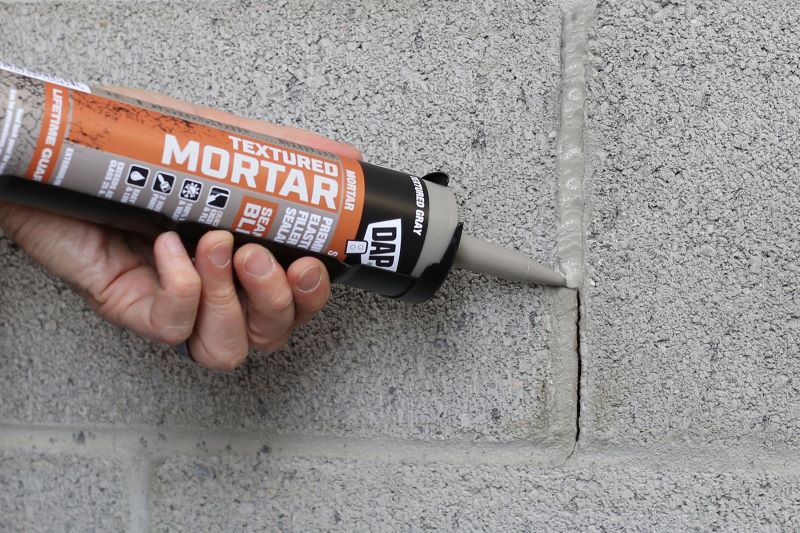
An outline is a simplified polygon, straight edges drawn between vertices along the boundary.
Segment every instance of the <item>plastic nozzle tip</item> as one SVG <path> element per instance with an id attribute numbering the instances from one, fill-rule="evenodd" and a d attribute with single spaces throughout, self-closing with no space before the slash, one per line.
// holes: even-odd
<path id="1" fill-rule="evenodd" d="M 488 242 L 477 239 L 468 235 L 463 235 L 455 261 L 456 267 L 480 273 L 488 274 L 512 281 L 533 284 L 564 287 L 567 285 L 566 277 L 562 274 L 538 263 L 532 259 L 516 251 L 503 248 Z"/>

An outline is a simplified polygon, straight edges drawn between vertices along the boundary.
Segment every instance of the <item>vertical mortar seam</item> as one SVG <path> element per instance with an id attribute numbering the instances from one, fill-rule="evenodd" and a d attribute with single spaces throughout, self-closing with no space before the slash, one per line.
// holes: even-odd
<path id="1" fill-rule="evenodd" d="M 147 533 L 150 529 L 150 499 L 151 487 L 155 465 L 152 459 L 141 450 L 133 456 L 129 462 L 127 474 L 130 521 L 130 533 Z"/>
<path id="2" fill-rule="evenodd" d="M 558 228 L 557 243 L 559 266 L 567 278 L 569 287 L 576 289 L 575 348 L 576 367 L 574 431 L 575 441 L 571 452 L 566 459 L 565 463 L 572 459 L 577 450 L 581 436 L 581 418 L 583 367 L 580 324 L 582 316 L 580 288 L 582 284 L 584 255 L 583 217 L 584 213 L 584 175 L 586 171 L 584 133 L 584 109 L 586 98 L 585 62 L 588 39 L 588 28 L 594 9 L 594 0 L 568 4 L 563 7 L 561 60 L 562 70 L 560 131 L 558 145 L 558 185 L 557 192 Z"/>
<path id="3" fill-rule="evenodd" d="M 574 456 L 577 450 L 581 435 L 581 412 L 582 394 L 583 360 L 581 352 L 581 317 L 582 313 L 581 304 L 581 294 L 579 289 L 576 293 L 576 306 L 577 310 L 576 323 L 576 344 L 577 366 L 576 395 L 575 424 L 575 440 L 573 448 L 567 460 Z"/>

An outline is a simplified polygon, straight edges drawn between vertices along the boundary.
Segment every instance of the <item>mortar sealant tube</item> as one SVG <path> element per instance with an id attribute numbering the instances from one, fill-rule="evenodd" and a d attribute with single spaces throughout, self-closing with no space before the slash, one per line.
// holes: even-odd
<path id="1" fill-rule="evenodd" d="M 250 241 L 267 246 L 284 267 L 301 256 L 315 256 L 323 262 L 334 281 L 414 303 L 427 300 L 439 289 L 456 259 L 458 266 L 526 282 L 562 284 L 563 277 L 517 253 L 466 237 L 462 242 L 455 198 L 443 173 L 431 174 L 422 178 L 178 111 L 0 62 L 0 197 L 152 237 L 166 230 L 175 230 L 190 248 L 210 229 L 232 230 L 238 247 Z"/>

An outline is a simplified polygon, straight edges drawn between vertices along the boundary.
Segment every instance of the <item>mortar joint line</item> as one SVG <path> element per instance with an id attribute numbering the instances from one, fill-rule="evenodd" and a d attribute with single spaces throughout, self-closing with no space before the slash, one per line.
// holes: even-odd
<path id="1" fill-rule="evenodd" d="M 572 449 L 564 462 L 565 466 L 577 453 L 581 435 L 581 409 L 582 397 L 583 359 L 581 353 L 581 295 L 580 290 L 576 290 L 576 307 L 577 311 L 576 322 L 576 345 L 577 363 L 576 378 L 575 437 Z"/>
<path id="2" fill-rule="evenodd" d="M 150 502 L 151 489 L 156 467 L 156 460 L 152 458 L 143 450 L 138 450 L 128 463 L 127 483 L 130 519 L 130 530 L 135 533 L 147 533 L 150 529 L 150 519 L 151 515 Z"/>
<path id="3" fill-rule="evenodd" d="M 177 456 L 209 457 L 220 453 L 251 454 L 268 447 L 273 455 L 284 457 L 324 457 L 344 459 L 368 459 L 382 461 L 399 461 L 440 462 L 456 464 L 524 464 L 547 466 L 557 466 L 564 453 L 564 446 L 542 441 L 519 440 L 510 442 L 477 442 L 470 440 L 446 441 L 410 441 L 402 439 L 367 437 L 356 438 L 277 433 L 263 430 L 232 430 L 212 429 L 200 430 L 185 428 L 170 429 L 150 426 L 110 427 L 31 425 L 0 421 L 0 449 L 25 449 L 49 453 L 74 453 L 91 456 L 114 457 L 131 465 L 148 463 L 151 470 L 161 461 Z M 84 433 L 84 437 L 78 441 L 74 435 Z"/>
<path id="4" fill-rule="evenodd" d="M 585 63 L 587 55 L 588 31 L 594 8 L 594 0 L 569 4 L 563 10 L 561 58 L 562 71 L 560 128 L 558 146 L 558 187 L 557 191 L 558 229 L 557 247 L 560 267 L 567 278 L 568 286 L 576 289 L 575 359 L 576 363 L 574 445 L 564 464 L 574 459 L 579 446 L 581 435 L 581 416 L 583 372 L 584 368 L 581 341 L 581 325 L 582 313 L 580 288 L 583 284 L 584 252 L 583 218 L 584 214 L 584 177 L 586 170 L 585 157 L 584 128 L 586 93 Z"/>

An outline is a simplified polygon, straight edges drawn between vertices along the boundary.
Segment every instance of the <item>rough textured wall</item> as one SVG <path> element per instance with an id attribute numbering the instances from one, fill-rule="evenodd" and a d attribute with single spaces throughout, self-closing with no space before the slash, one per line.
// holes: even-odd
<path id="1" fill-rule="evenodd" d="M 799 307 L 797 172 L 799 9 L 790 3 L 606 2 L 309 2 L 0 2 L 0 59 L 92 83 L 146 87 L 240 114 L 312 129 L 359 146 L 370 162 L 410 170 L 448 170 L 466 227 L 474 234 L 528 252 L 544 263 L 561 265 L 579 290 L 527 287 L 457 272 L 432 303 L 416 308 L 340 287 L 319 320 L 299 331 L 285 352 L 254 355 L 241 370 L 221 376 L 182 362 L 175 353 L 104 324 L 70 291 L 29 262 L 6 238 L 0 239 L 0 504 L 0 530 L 232 530 L 442 530 L 797 529 L 796 401 Z"/>

